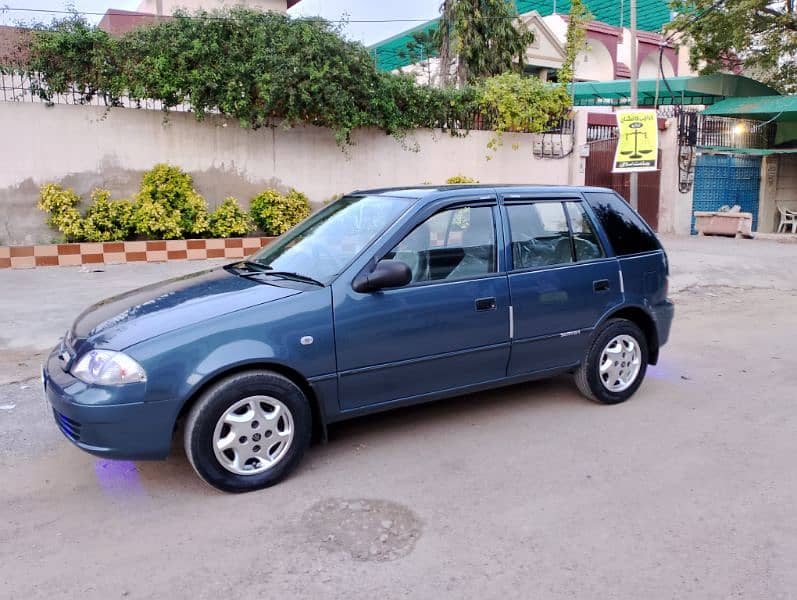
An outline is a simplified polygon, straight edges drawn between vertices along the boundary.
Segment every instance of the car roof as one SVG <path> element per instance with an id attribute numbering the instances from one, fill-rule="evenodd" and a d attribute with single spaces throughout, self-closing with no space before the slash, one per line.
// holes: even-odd
<path id="1" fill-rule="evenodd" d="M 474 192 L 484 192 L 494 194 L 516 194 L 526 192 L 537 195 L 546 193 L 559 194 L 570 192 L 614 192 L 607 188 L 591 186 L 576 186 L 529 184 L 457 184 L 453 185 L 402 187 L 388 187 L 353 191 L 352 195 L 388 196 L 430 201 L 443 196 L 456 195 L 451 192 L 463 191 Z"/>

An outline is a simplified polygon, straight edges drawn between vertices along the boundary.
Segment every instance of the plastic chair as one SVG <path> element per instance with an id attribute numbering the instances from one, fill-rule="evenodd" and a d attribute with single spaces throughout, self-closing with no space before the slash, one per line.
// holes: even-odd
<path id="1" fill-rule="evenodd" d="M 780 223 L 777 232 L 780 233 L 786 232 L 787 227 L 791 229 L 791 233 L 797 233 L 797 210 L 786 208 L 780 205 L 777 206 L 780 216 Z"/>

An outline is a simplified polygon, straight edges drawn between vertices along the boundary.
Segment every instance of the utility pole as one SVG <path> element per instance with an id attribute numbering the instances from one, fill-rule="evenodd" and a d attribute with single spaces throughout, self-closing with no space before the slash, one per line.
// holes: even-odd
<path id="1" fill-rule="evenodd" d="M 630 0 L 630 27 L 631 47 L 630 64 L 631 76 L 630 84 L 631 98 L 631 108 L 635 109 L 638 108 L 638 78 L 637 55 L 637 23 L 636 0 Z M 638 172 L 630 172 L 630 205 L 634 210 L 638 210 Z"/>

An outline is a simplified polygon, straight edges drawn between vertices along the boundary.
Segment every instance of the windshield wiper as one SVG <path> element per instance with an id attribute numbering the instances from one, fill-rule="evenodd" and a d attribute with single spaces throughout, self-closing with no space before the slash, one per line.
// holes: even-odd
<path id="1" fill-rule="evenodd" d="M 227 266 L 233 268 L 237 268 L 241 265 L 247 269 L 252 270 L 259 272 L 269 271 L 273 269 L 272 267 L 259 262 L 248 260 L 244 260 L 232 264 Z"/>
<path id="2" fill-rule="evenodd" d="M 324 287 L 323 283 L 309 276 L 293 272 L 283 271 L 274 271 L 272 267 L 264 268 L 261 264 L 261 270 L 242 273 L 240 275 L 244 277 L 257 277 L 272 276 L 280 278 L 287 279 Z"/>
<path id="3" fill-rule="evenodd" d="M 263 272 L 262 274 L 268 276 L 274 276 L 302 282 L 324 287 L 323 283 L 309 276 L 293 272 L 268 270 Z"/>
<path id="4" fill-rule="evenodd" d="M 250 271 L 241 273 L 241 276 L 247 277 L 258 276 L 273 276 L 302 282 L 324 287 L 323 283 L 309 276 L 294 272 L 284 271 L 275 271 L 273 267 L 254 261 L 245 260 L 227 266 L 237 269 L 240 265 L 245 267 Z"/>

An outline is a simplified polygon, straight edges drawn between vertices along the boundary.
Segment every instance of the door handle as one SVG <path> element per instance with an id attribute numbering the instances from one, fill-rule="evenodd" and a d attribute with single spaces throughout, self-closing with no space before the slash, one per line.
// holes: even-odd
<path id="1" fill-rule="evenodd" d="M 598 280 L 593 282 L 593 288 L 595 292 L 599 292 L 608 291 L 610 288 L 610 283 L 608 279 L 604 279 L 602 280 Z"/>
<path id="2" fill-rule="evenodd" d="M 475 307 L 476 311 L 484 311 L 493 310 L 497 308 L 496 298 L 491 297 L 489 298 L 483 298 L 475 300 Z"/>

